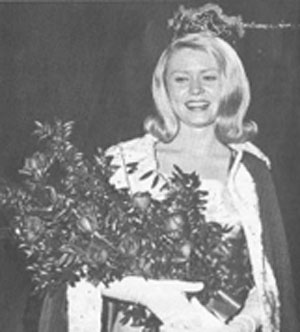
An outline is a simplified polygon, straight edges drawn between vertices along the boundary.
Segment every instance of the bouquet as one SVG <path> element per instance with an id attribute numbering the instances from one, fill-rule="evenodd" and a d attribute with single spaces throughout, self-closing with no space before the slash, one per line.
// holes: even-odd
<path id="1" fill-rule="evenodd" d="M 175 165 L 173 175 L 166 185 L 167 193 L 166 198 L 160 201 L 154 199 L 148 192 L 131 195 L 127 189 L 117 190 L 110 182 L 110 178 L 116 170 L 110 160 L 100 148 L 90 161 L 70 141 L 73 122 L 64 123 L 58 119 L 54 124 L 36 122 L 36 129 L 34 133 L 38 138 L 41 149 L 25 160 L 25 166 L 19 171 L 24 177 L 22 184 L 14 185 L 3 181 L 0 190 L 0 204 L 11 221 L 11 226 L 19 247 L 27 255 L 27 268 L 31 273 L 36 292 L 54 291 L 62 283 L 73 285 L 81 278 L 86 278 L 96 284 L 100 282 L 107 284 L 112 281 L 130 275 L 136 275 L 154 279 L 178 279 L 190 281 L 204 281 L 205 289 L 195 296 L 209 309 L 225 319 L 234 314 L 240 307 L 253 283 L 248 254 L 243 233 L 237 238 L 227 237 L 230 230 L 216 221 L 207 221 L 204 214 L 207 193 L 201 189 L 201 182 L 195 173 L 187 174 Z M 132 324 L 146 327 L 157 326 L 161 323 L 142 306 L 123 302 L 121 306 L 124 316 L 124 324 L 130 320 Z M 137 163 L 125 165 L 133 173 Z M 149 171 L 141 179 L 151 176 Z M 156 177 L 153 182 L 154 187 L 157 183 Z"/>

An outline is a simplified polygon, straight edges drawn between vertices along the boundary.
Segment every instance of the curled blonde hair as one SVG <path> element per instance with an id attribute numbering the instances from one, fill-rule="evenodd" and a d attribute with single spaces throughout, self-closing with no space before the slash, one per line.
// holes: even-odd
<path id="1" fill-rule="evenodd" d="M 248 80 L 242 63 L 236 51 L 226 42 L 223 39 L 205 34 L 198 33 L 196 34 L 189 34 L 172 42 L 161 55 L 155 68 L 152 80 L 152 94 L 158 115 L 147 118 L 144 123 L 144 127 L 146 131 L 151 133 L 163 142 L 170 142 L 176 135 L 179 128 L 179 121 L 172 108 L 169 98 L 166 83 L 166 74 L 168 63 L 171 57 L 176 51 L 186 48 L 203 51 L 213 56 L 216 60 L 220 70 L 222 78 L 222 92 L 216 122 L 216 134 L 219 140 L 225 144 L 232 143 L 240 143 L 250 140 L 257 132 L 257 125 L 253 122 L 245 122 L 244 119 L 250 103 L 250 89 Z"/>

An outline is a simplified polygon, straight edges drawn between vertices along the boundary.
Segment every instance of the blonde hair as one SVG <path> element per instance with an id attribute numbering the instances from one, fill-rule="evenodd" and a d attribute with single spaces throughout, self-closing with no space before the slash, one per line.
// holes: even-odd
<path id="1" fill-rule="evenodd" d="M 163 142 L 170 142 L 176 135 L 179 128 L 179 121 L 172 108 L 169 98 L 166 85 L 166 70 L 172 54 L 181 49 L 188 48 L 203 51 L 214 56 L 216 60 L 222 75 L 222 93 L 216 121 L 216 134 L 219 140 L 224 143 L 238 143 L 250 140 L 257 132 L 257 125 L 253 122 L 244 122 L 244 118 L 248 109 L 250 101 L 250 89 L 248 80 L 242 63 L 236 51 L 226 42 L 220 38 L 198 33 L 196 34 L 189 34 L 171 43 L 161 55 L 155 68 L 152 80 L 152 94 L 158 115 L 147 118 L 144 123 L 144 127 L 146 131 L 151 133 Z"/>

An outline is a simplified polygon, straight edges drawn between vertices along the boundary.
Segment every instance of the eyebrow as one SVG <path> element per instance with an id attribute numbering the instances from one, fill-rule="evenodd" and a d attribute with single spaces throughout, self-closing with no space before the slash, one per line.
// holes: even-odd
<path id="1" fill-rule="evenodd" d="M 207 69 L 200 70 L 201 73 L 204 73 L 212 71 L 219 72 L 218 68 L 212 67 L 211 68 L 207 68 Z M 183 73 L 183 72 L 185 73 L 189 73 L 189 71 L 187 70 L 176 70 L 178 69 L 175 70 L 170 72 L 170 74 Z"/>

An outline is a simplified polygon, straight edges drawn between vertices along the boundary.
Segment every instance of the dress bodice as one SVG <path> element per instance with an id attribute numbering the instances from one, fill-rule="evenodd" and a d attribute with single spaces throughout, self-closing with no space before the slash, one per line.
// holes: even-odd
<path id="1" fill-rule="evenodd" d="M 152 135 L 148 134 L 143 137 L 127 142 L 118 144 L 107 151 L 107 154 L 113 158 L 112 164 L 116 167 L 116 171 L 110 181 L 118 188 L 128 188 L 132 194 L 139 192 L 150 192 L 152 196 L 157 199 L 163 199 L 166 195 L 167 191 L 164 185 L 169 181 L 169 177 L 161 172 L 159 166 L 159 162 L 157 158 L 156 145 L 157 140 Z M 200 188 L 207 191 L 205 216 L 207 221 L 214 221 L 232 227 L 232 232 L 237 231 L 241 225 L 238 212 L 234 206 L 227 186 L 215 179 L 202 179 L 200 174 L 201 187 Z M 154 181 L 157 177 L 157 184 L 153 186 Z M 144 177 L 145 174 L 150 176 Z"/>
<path id="2" fill-rule="evenodd" d="M 217 222 L 222 225 L 231 228 L 230 236 L 234 236 L 239 231 L 241 227 L 241 223 L 239 214 L 232 202 L 228 188 L 217 180 L 210 179 L 202 180 L 202 187 L 207 193 L 207 201 L 205 213 L 206 219 L 208 222 L 212 221 Z"/>

